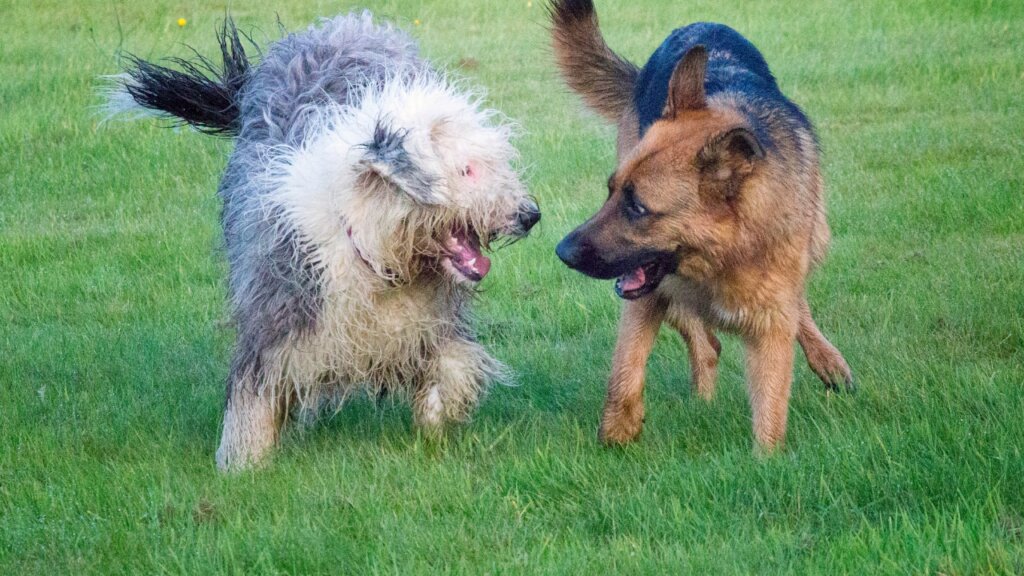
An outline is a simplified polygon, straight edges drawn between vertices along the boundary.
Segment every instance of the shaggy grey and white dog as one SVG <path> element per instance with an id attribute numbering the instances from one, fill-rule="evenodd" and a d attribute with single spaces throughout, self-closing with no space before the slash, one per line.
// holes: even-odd
<path id="1" fill-rule="evenodd" d="M 363 13 L 336 17 L 272 44 L 257 65 L 249 63 L 236 29 L 229 19 L 219 37 L 224 65 L 178 60 L 177 71 L 133 58 L 127 72 L 117 77 L 110 104 L 114 111 L 148 111 L 172 117 L 205 131 L 232 136 L 237 141 L 220 185 L 224 234 L 230 269 L 229 288 L 237 340 L 228 380 L 222 439 L 216 457 L 220 469 L 236 469 L 259 462 L 274 446 L 291 407 L 314 412 L 325 399 L 338 400 L 356 388 L 403 393 L 412 400 L 416 424 L 432 430 L 467 417 L 488 385 L 505 371 L 476 341 L 466 317 L 475 286 L 488 272 L 491 262 L 482 250 L 495 240 L 523 237 L 541 217 L 537 205 L 529 198 L 513 166 L 516 156 L 507 122 L 421 58 L 410 36 Z"/>

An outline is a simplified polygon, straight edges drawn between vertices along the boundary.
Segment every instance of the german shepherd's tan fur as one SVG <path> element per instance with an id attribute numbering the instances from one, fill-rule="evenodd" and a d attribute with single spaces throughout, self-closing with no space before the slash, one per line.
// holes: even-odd
<path id="1" fill-rule="evenodd" d="M 596 215 L 566 237 L 558 247 L 559 256 L 570 266 L 596 278 L 620 277 L 618 288 L 625 302 L 599 434 L 603 443 L 621 444 L 638 438 L 644 419 L 643 393 L 645 365 L 662 322 L 678 330 L 688 347 L 694 392 L 706 400 L 713 398 L 720 347 L 715 330 L 737 333 L 745 343 L 747 379 L 755 439 L 761 449 L 771 451 L 784 441 L 796 340 L 803 348 L 810 366 L 829 388 L 853 387 L 847 361 L 816 327 L 804 292 L 808 275 L 825 257 L 829 239 L 817 145 L 810 125 L 795 106 L 796 121 L 786 117 L 787 111 L 756 110 L 759 125 L 752 125 L 750 110 L 759 104 L 730 89 L 705 90 L 709 57 L 730 59 L 728 52 L 698 45 L 688 49 L 673 68 L 660 118 L 648 126 L 640 125 L 637 86 L 641 71 L 611 51 L 603 40 L 591 0 L 555 0 L 550 7 L 555 55 L 564 77 L 591 108 L 618 125 L 618 167 L 609 182 L 609 198 Z"/>

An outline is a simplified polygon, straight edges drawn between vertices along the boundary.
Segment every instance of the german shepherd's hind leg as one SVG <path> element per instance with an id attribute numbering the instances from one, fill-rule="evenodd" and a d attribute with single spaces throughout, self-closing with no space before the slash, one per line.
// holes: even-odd
<path id="1" fill-rule="evenodd" d="M 429 434 L 438 434 L 446 424 L 466 420 L 479 401 L 489 382 L 506 378 L 507 369 L 487 353 L 482 346 L 472 340 L 454 339 L 444 344 L 431 360 L 413 398 L 414 419 L 417 427 Z"/>
<path id="2" fill-rule="evenodd" d="M 254 371 L 250 366 L 242 372 L 231 374 L 220 445 L 216 453 L 217 467 L 223 471 L 238 471 L 261 463 L 277 444 L 287 405 L 280 386 L 256 383 Z"/>
<path id="3" fill-rule="evenodd" d="M 714 398 L 717 376 L 717 368 L 721 351 L 721 344 L 709 326 L 698 317 L 688 312 L 672 310 L 667 317 L 667 322 L 679 332 L 687 347 L 691 372 L 691 387 L 694 393 L 707 402 Z"/>
<path id="4" fill-rule="evenodd" d="M 821 380 L 829 390 L 835 390 L 844 389 L 848 391 L 855 391 L 855 385 L 851 370 L 839 350 L 826 339 L 817 326 L 812 316 L 808 302 L 804 298 L 800 306 L 800 317 L 797 338 L 803 350 L 810 368 Z"/>
<path id="5" fill-rule="evenodd" d="M 624 444 L 636 439 L 642 431 L 644 416 L 643 393 L 646 363 L 653 347 L 658 332 L 666 313 L 666 305 L 653 294 L 643 298 L 626 303 L 620 323 L 605 405 L 599 431 L 599 440 L 605 444 Z"/>
<path id="6" fill-rule="evenodd" d="M 747 385 L 753 416 L 753 429 L 759 452 L 771 453 L 783 443 L 787 427 L 788 407 L 793 376 L 795 335 L 796 327 L 784 324 L 770 327 L 760 334 L 745 337 L 746 351 Z"/>

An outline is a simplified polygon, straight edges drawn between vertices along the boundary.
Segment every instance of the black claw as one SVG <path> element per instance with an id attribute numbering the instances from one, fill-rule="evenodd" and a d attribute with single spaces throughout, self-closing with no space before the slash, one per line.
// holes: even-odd
<path id="1" fill-rule="evenodd" d="M 818 376 L 823 383 L 827 391 L 840 393 L 844 391 L 850 393 L 854 393 L 858 390 L 856 383 L 852 376 L 848 377 L 839 374 L 833 375 L 819 375 Z"/>

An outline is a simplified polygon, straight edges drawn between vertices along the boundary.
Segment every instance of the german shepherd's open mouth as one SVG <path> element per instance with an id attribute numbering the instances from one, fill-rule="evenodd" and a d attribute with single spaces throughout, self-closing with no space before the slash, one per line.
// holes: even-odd
<path id="1" fill-rule="evenodd" d="M 556 253 L 563 262 L 571 268 L 593 278 L 602 280 L 615 279 L 614 289 L 618 296 L 627 300 L 638 299 L 654 291 L 668 274 L 672 273 L 678 266 L 679 254 L 672 252 L 639 250 L 623 258 L 609 259 L 600 255 L 583 230 L 578 229 L 561 241 L 556 249 Z"/>
<path id="2" fill-rule="evenodd" d="M 666 257 L 660 257 L 648 263 L 640 266 L 618 277 L 615 282 L 615 291 L 618 296 L 627 300 L 633 300 L 653 292 L 673 267 L 673 263 Z"/>

